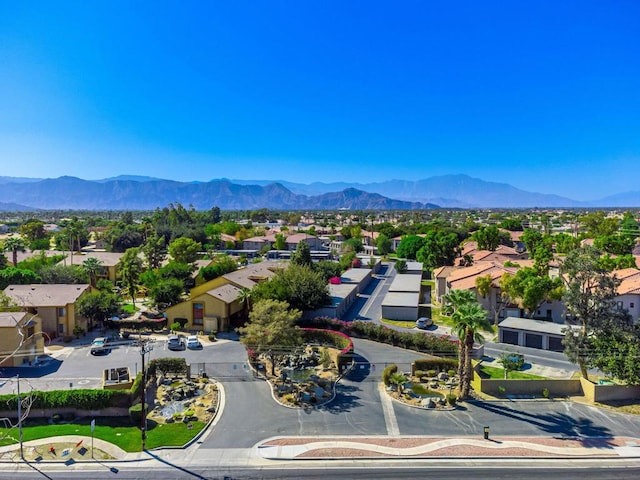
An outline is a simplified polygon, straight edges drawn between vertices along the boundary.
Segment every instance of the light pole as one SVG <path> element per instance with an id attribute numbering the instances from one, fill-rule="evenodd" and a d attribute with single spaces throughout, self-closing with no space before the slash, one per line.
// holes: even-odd
<path id="1" fill-rule="evenodd" d="M 149 343 L 145 341 L 141 341 L 141 346 L 140 350 L 142 363 L 141 374 L 142 378 L 141 399 L 141 437 L 142 451 L 146 450 L 146 428 L 147 424 L 146 419 L 146 379 L 145 358 L 145 354 L 151 352 L 153 346 Z"/>
<path id="2" fill-rule="evenodd" d="M 22 408 L 20 388 L 20 378 L 17 374 L 17 406 L 18 416 L 19 438 L 19 447 L 20 457 L 24 462 L 23 440 L 22 417 Z"/>

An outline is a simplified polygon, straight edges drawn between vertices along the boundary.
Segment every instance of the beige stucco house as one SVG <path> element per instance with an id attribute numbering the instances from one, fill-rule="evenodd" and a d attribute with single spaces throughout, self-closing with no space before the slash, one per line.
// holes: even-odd
<path id="1" fill-rule="evenodd" d="M 38 355 L 43 355 L 44 351 L 44 339 L 42 334 L 41 321 L 39 317 L 30 313 L 24 312 L 0 312 L 0 367 L 10 367 L 33 363 Z"/>
<path id="2" fill-rule="evenodd" d="M 32 284 L 30 285 L 9 285 L 4 291 L 14 304 L 21 308 L 26 312 L 37 315 L 42 320 L 42 331 L 51 337 L 72 335 L 74 326 L 78 326 L 86 331 L 93 327 L 85 317 L 79 316 L 76 312 L 76 303 L 79 298 L 91 291 L 91 286 L 87 284 Z"/>

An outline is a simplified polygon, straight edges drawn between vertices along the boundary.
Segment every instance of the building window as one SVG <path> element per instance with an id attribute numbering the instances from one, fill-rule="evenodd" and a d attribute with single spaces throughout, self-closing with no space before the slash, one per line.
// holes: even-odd
<path id="1" fill-rule="evenodd" d="M 547 309 L 546 312 L 546 316 L 548 319 L 552 319 L 552 311 L 551 309 Z"/>
<path id="2" fill-rule="evenodd" d="M 634 307 L 634 302 L 630 302 L 630 309 L 633 309 Z"/>
<path id="3" fill-rule="evenodd" d="M 57 313 L 58 317 L 65 317 L 66 315 L 66 308 L 64 307 L 58 307 L 57 309 Z"/>
<path id="4" fill-rule="evenodd" d="M 193 303 L 193 324 L 196 325 L 203 325 L 204 311 L 204 305 L 201 303 Z"/>
<path id="5" fill-rule="evenodd" d="M 619 310 L 623 310 L 623 303 L 622 301 L 618 301 L 617 304 L 617 309 Z"/>
<path id="6" fill-rule="evenodd" d="M 65 328 L 64 324 L 58 324 L 58 333 L 60 334 L 64 334 L 65 332 Z"/>

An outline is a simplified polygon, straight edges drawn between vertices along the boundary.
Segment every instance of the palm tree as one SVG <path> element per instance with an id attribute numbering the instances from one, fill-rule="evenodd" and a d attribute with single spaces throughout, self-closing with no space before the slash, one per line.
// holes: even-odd
<path id="1" fill-rule="evenodd" d="M 26 252 L 26 244 L 24 240 L 20 237 L 9 237 L 3 242 L 2 249 L 4 251 L 12 253 L 12 258 L 13 266 L 17 268 L 17 252 Z"/>
<path id="2" fill-rule="evenodd" d="M 247 288 L 248 287 L 243 287 L 240 291 L 238 295 L 238 299 L 240 303 L 244 305 L 245 309 L 245 318 L 248 318 L 248 314 L 250 313 L 251 307 L 251 297 L 252 293 L 251 289 Z"/>
<path id="3" fill-rule="evenodd" d="M 402 394 L 403 393 L 404 385 L 407 383 L 408 379 L 404 374 L 399 372 L 394 372 L 389 378 L 389 383 L 396 386 L 398 393 Z"/>
<path id="4" fill-rule="evenodd" d="M 491 326 L 487 317 L 487 312 L 479 303 L 466 303 L 462 305 L 453 313 L 452 318 L 454 322 L 454 331 L 457 335 L 459 339 L 459 361 L 460 391 L 460 398 L 464 400 L 468 397 L 473 376 L 473 372 L 471 362 L 471 352 L 475 342 L 482 343 L 484 339 L 478 330 L 490 330 Z"/>
<path id="5" fill-rule="evenodd" d="M 91 286 L 94 287 L 96 286 L 96 280 L 97 276 L 103 272 L 103 262 L 98 259 L 94 257 L 90 257 L 83 261 L 81 268 L 89 277 Z"/>
<path id="6" fill-rule="evenodd" d="M 462 289 L 453 289 L 447 294 L 443 296 L 443 314 L 447 315 L 451 315 L 464 304 L 472 303 L 476 303 L 477 300 L 476 295 L 472 290 Z"/>

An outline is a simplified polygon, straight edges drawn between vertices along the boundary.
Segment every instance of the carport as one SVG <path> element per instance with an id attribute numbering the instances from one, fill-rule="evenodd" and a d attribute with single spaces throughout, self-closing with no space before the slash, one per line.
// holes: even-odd
<path id="1" fill-rule="evenodd" d="M 499 342 L 502 343 L 546 350 L 561 352 L 564 350 L 562 343 L 564 336 L 563 330 L 570 326 L 547 321 L 530 319 L 515 317 L 507 317 L 498 325 L 499 331 Z"/>

